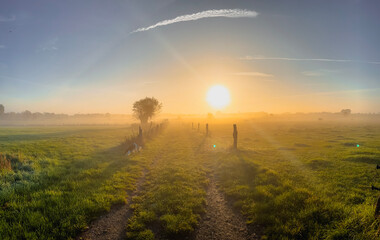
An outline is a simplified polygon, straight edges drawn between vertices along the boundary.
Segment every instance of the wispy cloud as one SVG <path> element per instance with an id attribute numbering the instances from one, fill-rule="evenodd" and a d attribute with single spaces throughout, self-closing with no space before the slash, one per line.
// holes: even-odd
<path id="1" fill-rule="evenodd" d="M 0 49 L 4 49 L 6 47 L 4 45 L 0 45 Z"/>
<path id="2" fill-rule="evenodd" d="M 362 63 L 375 64 L 379 64 L 380 66 L 380 61 L 366 61 L 347 59 L 338 59 L 318 58 L 297 58 L 277 57 L 273 57 L 255 56 L 247 56 L 239 58 L 241 60 L 271 60 L 290 61 L 305 61 L 324 62 L 328 62 L 347 63 Z"/>
<path id="3" fill-rule="evenodd" d="M 314 77 L 323 76 L 324 74 L 322 72 L 318 71 L 305 71 L 301 73 L 304 75 L 310 77 Z"/>
<path id="4" fill-rule="evenodd" d="M 291 97 L 296 97 L 315 96 L 325 96 L 344 95 L 360 94 L 364 93 L 375 92 L 380 91 L 380 88 L 368 88 L 366 89 L 355 89 L 345 90 L 331 91 L 317 92 L 313 92 L 305 94 L 299 94 L 288 96 Z"/>
<path id="5" fill-rule="evenodd" d="M 310 77 L 315 77 L 324 76 L 332 73 L 336 73 L 339 71 L 337 70 L 323 69 L 320 69 L 316 70 L 308 71 L 300 72 L 304 75 Z"/>
<path id="6" fill-rule="evenodd" d="M 59 49 L 55 46 L 46 46 L 41 49 L 43 51 L 52 51 L 57 50 Z"/>
<path id="7" fill-rule="evenodd" d="M 35 82 L 28 80 L 21 79 L 9 76 L 4 75 L 0 75 L 0 80 L 3 79 L 10 80 L 12 82 L 19 82 L 24 84 L 28 84 L 41 87 L 44 87 L 45 85 Z M 6 81 L 4 82 L 8 82 L 10 81 Z"/>
<path id="8" fill-rule="evenodd" d="M 260 72 L 234 72 L 236 73 L 231 73 L 231 75 L 242 76 L 259 77 L 269 78 L 274 77 L 272 76 L 274 75 Z"/>
<path id="9" fill-rule="evenodd" d="M 380 90 L 380 88 L 370 88 L 366 89 L 361 89 L 343 90 L 338 91 L 320 92 L 314 93 L 314 95 L 330 95 L 347 94 L 353 94 L 362 93 L 371 92 L 375 92 L 379 90 Z"/>
<path id="10" fill-rule="evenodd" d="M 58 38 L 53 38 L 51 39 L 50 39 L 42 45 L 37 49 L 38 53 L 40 51 L 53 51 L 58 50 L 57 44 L 58 40 Z"/>
<path id="11" fill-rule="evenodd" d="M 172 19 L 161 21 L 153 25 L 143 28 L 138 28 L 138 29 L 131 32 L 132 33 L 141 32 L 145 31 L 159 27 L 169 25 L 175 23 L 181 22 L 192 21 L 201 19 L 206 18 L 222 17 L 231 18 L 250 18 L 255 17 L 259 14 L 258 13 L 254 11 L 241 9 L 223 9 L 219 10 L 209 10 L 196 13 L 192 14 L 179 16 L 173 19 Z"/>
<path id="12" fill-rule="evenodd" d="M 11 22 L 16 20 L 16 17 L 14 15 L 10 16 L 6 16 L 0 15 L 0 22 Z"/>
<path id="13" fill-rule="evenodd" d="M 159 81 L 144 81 L 146 82 L 141 82 L 141 84 L 139 85 L 144 86 L 151 85 L 156 83 Z"/>

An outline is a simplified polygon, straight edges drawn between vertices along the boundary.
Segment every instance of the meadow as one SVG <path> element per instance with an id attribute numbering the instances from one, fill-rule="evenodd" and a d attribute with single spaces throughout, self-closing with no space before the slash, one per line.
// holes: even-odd
<path id="1" fill-rule="evenodd" d="M 74 238 L 87 227 L 89 223 L 109 210 L 112 205 L 125 203 L 129 192 L 135 189 L 137 180 L 146 172 L 145 179 L 140 191 L 132 200 L 133 214 L 125 224 L 127 239 L 190 239 L 201 223 L 206 211 L 206 195 L 211 177 L 215 180 L 219 191 L 224 194 L 231 207 L 244 216 L 249 229 L 257 232 L 262 239 L 377 239 L 378 222 L 374 217 L 374 208 L 379 192 L 370 190 L 371 185 L 380 186 L 380 179 L 376 171 L 376 164 L 380 164 L 380 127 L 375 123 L 352 121 L 250 121 L 238 120 L 229 122 L 214 120 L 209 122 L 209 136 L 205 136 L 204 119 L 200 131 L 191 128 L 191 122 L 172 122 L 166 130 L 154 138 L 146 141 L 146 145 L 142 152 L 126 157 L 120 143 L 132 130 L 127 127 L 22 127 L 0 128 L 0 152 L 11 161 L 11 170 L 5 164 L 1 172 L 0 207 L 0 239 L 67 239 Z M 238 123 L 238 150 L 232 149 L 232 123 Z"/>
<path id="2" fill-rule="evenodd" d="M 205 209 L 201 202 L 206 200 L 202 188 L 207 191 L 207 176 L 214 174 L 220 189 L 235 209 L 245 216 L 248 226 L 254 231 L 259 232 L 262 239 L 376 239 L 379 223 L 374 216 L 374 208 L 379 192 L 371 190 L 371 185 L 378 185 L 380 179 L 376 169 L 376 164 L 380 164 L 380 129 L 376 123 L 349 121 L 316 121 L 312 122 L 290 121 L 270 122 L 250 121 L 238 121 L 239 141 L 238 150 L 232 150 L 232 122 L 228 124 L 210 120 L 208 137 L 205 136 L 204 121 L 200 132 L 191 128 L 191 123 L 183 124 L 172 133 L 166 143 L 167 147 L 159 161 L 152 168 L 150 178 L 142 195 L 136 199 L 135 214 L 128 224 L 128 239 L 153 239 L 164 234 L 163 239 L 180 238 L 196 230 Z"/>
<path id="3" fill-rule="evenodd" d="M 126 192 L 134 189 L 136 180 L 141 174 L 141 169 L 145 163 L 143 159 L 125 161 L 120 143 L 131 131 L 130 126 L 108 127 L 89 127 L 80 126 L 76 127 L 0 127 L 0 150 L 3 162 L 7 159 L 8 165 L 0 171 L 0 239 L 66 239 L 73 238 L 86 227 L 89 221 L 109 210 L 112 205 L 125 203 L 127 196 Z"/>
<path id="4" fill-rule="evenodd" d="M 218 177 L 221 189 L 241 212 L 246 216 L 248 224 L 262 229 L 264 238 L 273 239 L 377 239 L 378 222 L 374 217 L 374 207 L 379 193 L 370 189 L 371 185 L 379 184 L 379 176 L 376 171 L 376 164 L 380 164 L 380 127 L 375 123 L 349 121 L 327 122 L 320 121 L 310 122 L 259 122 L 243 123 L 239 125 L 239 150 L 229 152 L 228 148 L 231 143 L 232 126 L 218 125 L 211 129 L 212 137 L 208 140 L 221 148 L 209 156 L 213 159 L 214 167 Z"/>

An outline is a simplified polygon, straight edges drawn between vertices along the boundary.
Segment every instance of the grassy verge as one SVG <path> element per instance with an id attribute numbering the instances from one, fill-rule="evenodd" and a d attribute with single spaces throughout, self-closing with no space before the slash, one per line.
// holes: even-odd
<path id="1" fill-rule="evenodd" d="M 127 158 L 122 155 L 123 150 L 118 146 L 129 130 L 121 127 L 47 127 L 45 128 L 14 128 L 0 129 L 0 150 L 12 164 L 11 169 L 3 170 L 0 175 L 0 239 L 69 239 L 74 237 L 86 226 L 89 221 L 104 212 L 109 210 L 112 204 L 126 202 L 126 191 L 133 189 L 143 167 L 149 159 L 143 159 L 138 156 Z"/>
<path id="2" fill-rule="evenodd" d="M 370 190 L 369 185 L 378 183 L 375 172 L 375 163 L 379 163 L 380 153 L 378 148 L 380 128 L 373 126 L 362 127 L 351 125 L 324 125 L 320 126 L 300 124 L 271 124 L 257 125 L 240 125 L 239 151 L 231 151 L 226 148 L 232 141 L 225 140 L 232 126 L 218 126 L 218 131 L 214 130 L 212 141 L 218 142 L 219 146 L 225 147 L 225 151 L 210 153 L 209 159 L 213 159 L 218 181 L 222 190 L 234 204 L 247 218 L 248 224 L 259 225 L 264 232 L 264 238 L 277 239 L 378 239 L 377 233 L 378 223 L 373 216 L 374 210 L 374 204 L 378 194 Z M 376 137 L 369 138 L 368 133 Z"/>
<path id="3" fill-rule="evenodd" d="M 206 171 L 201 155 L 197 153 L 203 138 L 204 137 L 177 129 L 170 129 L 160 140 L 161 152 L 160 156 L 152 166 L 146 180 L 141 195 L 133 199 L 133 204 L 134 214 L 130 220 L 127 227 L 127 239 L 153 239 L 156 237 L 175 238 L 187 235 L 194 229 L 204 209 L 207 182 Z M 158 232 L 161 236 L 156 236 Z"/>

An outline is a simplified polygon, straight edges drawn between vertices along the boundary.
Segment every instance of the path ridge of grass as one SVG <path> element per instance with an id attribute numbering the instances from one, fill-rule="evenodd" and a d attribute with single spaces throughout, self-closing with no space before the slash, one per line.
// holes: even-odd
<path id="1" fill-rule="evenodd" d="M 203 165 L 202 158 L 197 152 L 204 136 L 193 134 L 182 129 L 174 128 L 170 128 L 162 139 L 164 147 L 160 157 L 150 170 L 141 194 L 133 199 L 133 206 L 134 213 L 127 225 L 127 239 L 148 239 L 163 238 L 168 239 L 186 237 L 194 230 L 200 218 L 200 214 L 204 212 L 205 200 L 206 193 L 205 189 L 208 183 L 207 174 L 207 170 Z"/>

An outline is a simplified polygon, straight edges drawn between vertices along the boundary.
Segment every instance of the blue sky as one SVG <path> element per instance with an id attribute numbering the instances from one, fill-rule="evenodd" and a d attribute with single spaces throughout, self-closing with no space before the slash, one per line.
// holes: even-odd
<path id="1" fill-rule="evenodd" d="M 213 110 L 205 102 L 206 90 L 214 84 L 222 84 L 230 89 L 232 102 L 224 111 L 231 112 L 260 111 L 276 112 L 297 111 L 339 111 L 343 108 L 352 108 L 354 112 L 380 112 L 380 26 L 380 2 L 367 0 L 327 1 L 161 1 L 37 1 L 0 0 L 0 102 L 6 106 L 6 111 L 21 111 L 26 110 L 45 112 L 85 113 L 94 112 L 129 113 L 133 101 L 146 96 L 155 96 L 164 102 L 164 112 L 201 113 Z M 163 21 L 200 12 L 224 9 L 238 9 L 257 13 L 257 16 L 223 17 L 206 17 L 191 21 L 182 21 L 133 33 L 136 29 L 147 28 Z"/>

